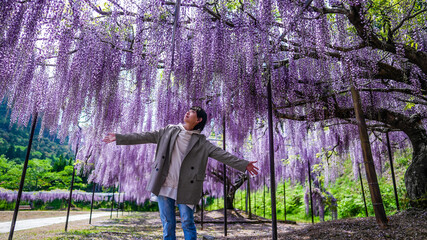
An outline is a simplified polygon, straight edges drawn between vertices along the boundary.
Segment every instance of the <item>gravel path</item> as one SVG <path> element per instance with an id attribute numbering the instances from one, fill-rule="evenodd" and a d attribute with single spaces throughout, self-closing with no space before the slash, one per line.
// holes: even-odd
<path id="1" fill-rule="evenodd" d="M 22 220 L 16 221 L 15 230 L 16 231 L 34 228 L 38 228 L 55 224 L 61 223 L 65 223 L 66 219 L 66 216 L 62 216 L 60 217 L 42 218 Z M 90 218 L 90 214 L 81 214 L 77 215 L 73 215 L 69 217 L 69 222 L 83 220 L 88 219 Z M 0 222 L 0 233 L 6 233 L 10 231 L 11 224 L 11 220 L 7 222 Z M 110 213 L 108 212 L 98 212 L 92 214 L 92 218 L 96 218 L 110 215 Z"/>

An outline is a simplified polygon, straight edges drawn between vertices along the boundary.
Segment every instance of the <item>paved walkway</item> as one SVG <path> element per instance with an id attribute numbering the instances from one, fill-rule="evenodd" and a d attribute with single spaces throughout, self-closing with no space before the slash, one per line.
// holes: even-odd
<path id="1" fill-rule="evenodd" d="M 35 219 L 21 220 L 16 222 L 15 227 L 15 231 L 41 227 L 60 223 L 65 223 L 66 219 L 66 215 L 62 217 L 42 218 Z M 90 214 L 78 214 L 80 215 L 75 215 L 69 216 L 69 222 L 74 221 L 89 219 L 90 218 Z M 5 233 L 10 231 L 11 226 L 11 222 L 0 222 L 0 233 Z M 111 215 L 110 214 L 109 212 L 97 212 L 99 213 L 94 213 L 92 214 L 92 218 L 94 218 Z"/>

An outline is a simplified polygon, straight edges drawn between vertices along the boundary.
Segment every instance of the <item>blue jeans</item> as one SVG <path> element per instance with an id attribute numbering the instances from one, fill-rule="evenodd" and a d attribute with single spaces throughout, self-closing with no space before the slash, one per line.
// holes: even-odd
<path id="1" fill-rule="evenodd" d="M 175 204 L 175 200 L 167 197 L 162 196 L 158 196 L 158 201 L 160 216 L 162 222 L 163 228 L 163 239 L 167 240 L 171 239 L 172 240 L 176 239 L 175 229 L 176 229 Z M 184 234 L 185 240 L 197 240 L 197 236 L 196 227 L 194 221 L 194 213 L 191 208 L 184 204 L 177 204 L 180 212 L 182 226 Z"/>

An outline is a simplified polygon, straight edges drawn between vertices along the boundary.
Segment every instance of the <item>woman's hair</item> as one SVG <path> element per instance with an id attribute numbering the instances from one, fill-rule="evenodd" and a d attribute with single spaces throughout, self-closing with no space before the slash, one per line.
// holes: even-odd
<path id="1" fill-rule="evenodd" d="M 207 115 L 205 111 L 205 110 L 200 107 L 196 106 L 194 106 L 190 108 L 190 110 L 194 110 L 196 112 L 197 116 L 197 118 L 202 118 L 202 121 L 195 126 L 193 130 L 198 130 L 202 131 L 203 130 L 205 125 L 207 121 Z"/>

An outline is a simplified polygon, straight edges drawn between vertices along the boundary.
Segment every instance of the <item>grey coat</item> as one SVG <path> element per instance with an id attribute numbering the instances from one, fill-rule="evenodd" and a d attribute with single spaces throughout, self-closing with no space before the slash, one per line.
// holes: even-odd
<path id="1" fill-rule="evenodd" d="M 183 158 L 180 171 L 176 203 L 181 204 L 189 204 L 196 205 L 200 200 L 202 193 L 202 188 L 209 156 L 244 173 L 249 162 L 245 160 L 240 159 L 209 142 L 203 134 L 192 134 L 189 144 Z M 157 196 L 168 174 L 174 144 L 180 130 L 179 126 L 173 125 L 169 125 L 157 131 L 150 132 L 136 133 L 124 135 L 120 134 L 116 134 L 116 145 L 127 145 L 151 143 L 157 144 L 155 159 L 152 164 L 150 180 L 146 189 Z"/>

